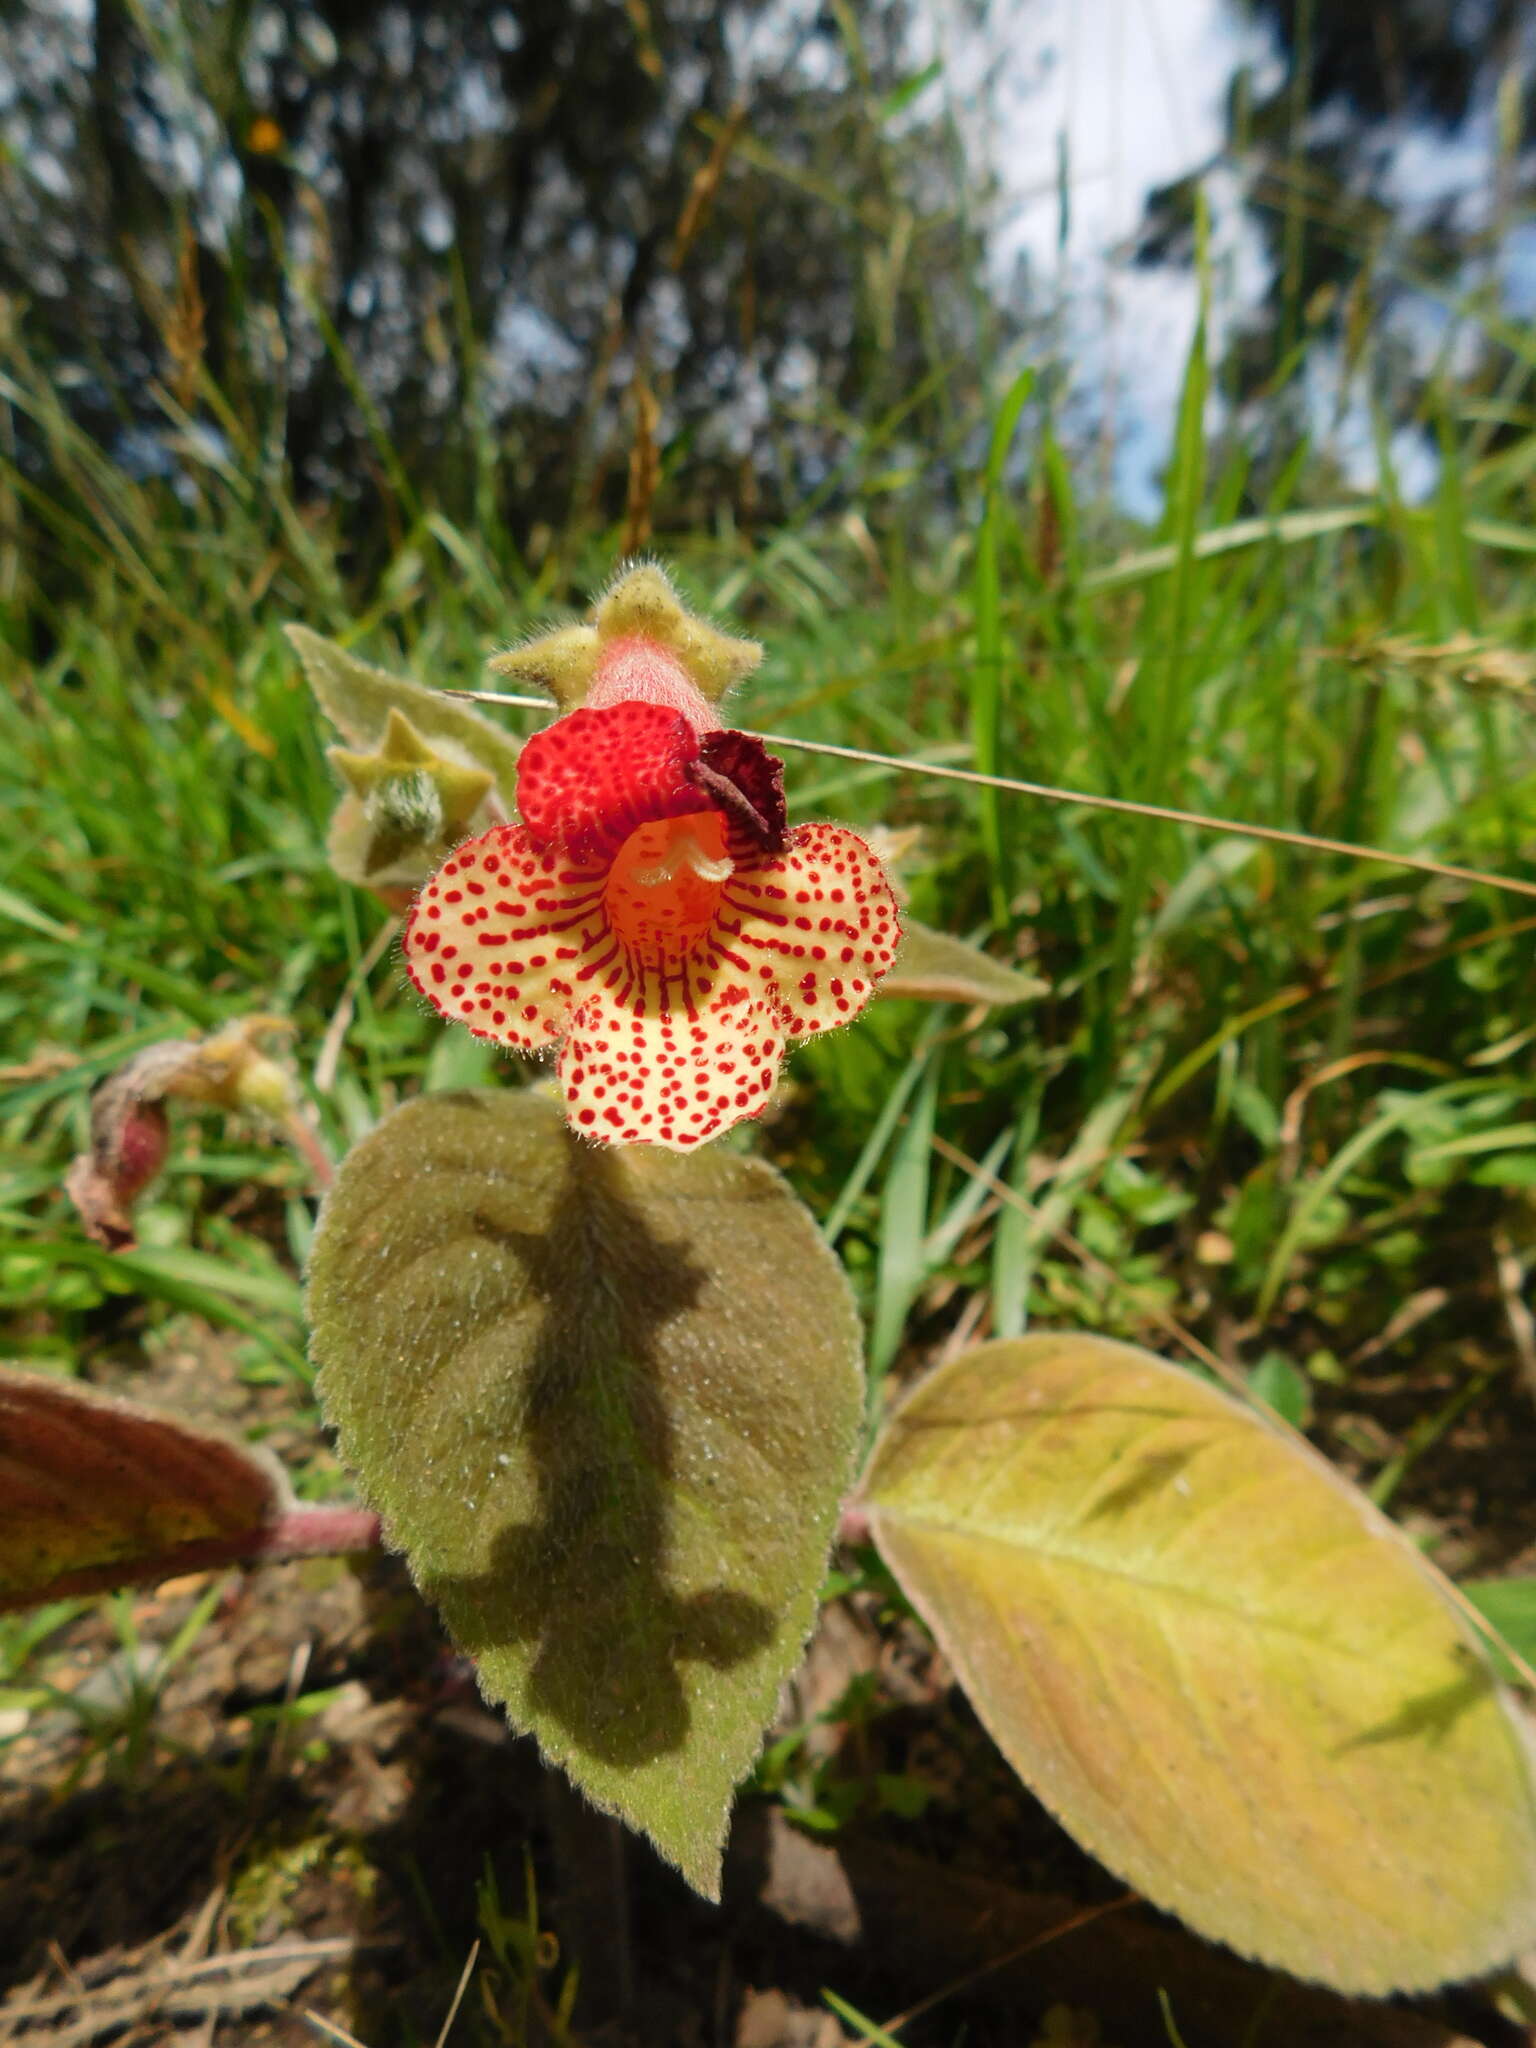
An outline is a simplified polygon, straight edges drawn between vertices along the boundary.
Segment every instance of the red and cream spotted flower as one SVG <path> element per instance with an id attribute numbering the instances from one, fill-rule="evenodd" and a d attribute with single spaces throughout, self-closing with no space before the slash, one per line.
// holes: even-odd
<path id="1" fill-rule="evenodd" d="M 559 1073 L 571 1126 L 593 1140 L 688 1149 L 763 1110 L 789 1043 L 852 1021 L 894 959 L 900 933 L 897 905 L 879 862 L 858 834 L 827 823 L 786 828 L 780 766 L 751 735 L 722 728 L 708 697 L 724 686 L 722 647 L 740 670 L 757 652 L 746 643 L 727 641 L 681 611 L 659 571 L 644 569 L 621 582 L 590 628 L 574 628 L 518 653 L 504 664 L 557 690 L 577 661 L 585 702 L 526 743 L 517 769 L 520 823 L 498 826 L 459 847 L 417 898 L 404 935 L 405 961 L 414 984 L 447 1018 L 520 1053 L 559 1045 Z"/>

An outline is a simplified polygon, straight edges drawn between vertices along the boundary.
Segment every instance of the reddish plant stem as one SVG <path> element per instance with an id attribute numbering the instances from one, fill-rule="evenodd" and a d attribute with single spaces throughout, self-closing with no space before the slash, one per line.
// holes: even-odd
<path id="1" fill-rule="evenodd" d="M 129 1585 L 151 1584 L 192 1572 L 312 1557 L 354 1554 L 382 1548 L 381 1519 L 371 1511 L 355 1506 L 293 1506 L 263 1525 L 219 1537 L 201 1539 L 138 1557 L 122 1559 L 64 1573 L 45 1584 L 16 1593 L 0 1593 L 0 1614 L 57 1600 L 106 1591 Z"/>
<path id="2" fill-rule="evenodd" d="M 283 1128 L 285 1136 L 310 1169 L 316 1185 L 322 1192 L 329 1190 L 335 1179 L 335 1166 L 317 1134 L 301 1111 L 296 1110 L 284 1120 Z"/>

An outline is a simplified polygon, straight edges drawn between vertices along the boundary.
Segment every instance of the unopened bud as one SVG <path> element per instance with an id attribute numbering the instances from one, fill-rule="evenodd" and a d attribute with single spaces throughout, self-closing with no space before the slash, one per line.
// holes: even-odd
<path id="1" fill-rule="evenodd" d="M 441 795 L 432 778 L 422 771 L 381 782 L 369 793 L 362 807 L 368 833 L 363 865 L 370 879 L 419 849 L 428 865 L 444 846 L 447 827 Z"/>
<path id="2" fill-rule="evenodd" d="M 72 1163 L 65 1184 L 90 1237 L 116 1251 L 133 1245 L 132 1204 L 162 1169 L 169 1149 L 170 1127 L 164 1102 L 173 1097 L 222 1108 L 256 1112 L 285 1128 L 292 1122 L 296 1100 L 293 1082 L 282 1066 L 257 1048 L 258 1037 L 286 1027 L 281 1019 L 254 1016 L 241 1019 L 207 1040 L 164 1041 L 146 1048 L 96 1090 L 91 1102 L 91 1148 Z"/>
<path id="3" fill-rule="evenodd" d="M 283 1068 L 263 1054 L 252 1055 L 235 1073 L 231 1092 L 234 1105 L 244 1110 L 257 1112 L 275 1122 L 283 1122 L 295 1108 L 295 1092 L 291 1078 Z"/>

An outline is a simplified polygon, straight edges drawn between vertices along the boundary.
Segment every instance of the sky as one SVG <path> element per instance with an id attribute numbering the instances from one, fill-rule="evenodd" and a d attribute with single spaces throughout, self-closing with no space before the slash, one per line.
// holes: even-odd
<path id="1" fill-rule="evenodd" d="M 1260 300 L 1271 280 L 1271 257 L 1244 200 L 1239 172 L 1218 160 L 1226 137 L 1226 99 L 1236 70 L 1249 66 L 1255 96 L 1270 93 L 1284 78 L 1282 56 L 1268 31 L 1227 0 L 994 0 L 985 39 L 970 43 L 954 28 L 944 56 L 960 96 L 985 104 L 991 117 L 978 141 L 1001 173 L 1007 196 L 992 255 L 996 283 L 1057 305 L 1057 346 L 1071 364 L 1079 416 L 1095 420 L 1115 495 L 1129 512 L 1154 517 L 1196 308 L 1196 279 L 1183 265 L 1135 267 L 1128 254 L 1152 191 L 1205 168 L 1213 270 L 1212 350 L 1218 357 L 1236 319 Z M 1391 142 L 1387 187 L 1411 214 L 1450 204 L 1460 225 L 1474 227 L 1487 209 L 1496 150 L 1496 112 L 1490 92 L 1455 138 L 1408 126 Z M 1364 491 L 1376 483 L 1376 446 L 1363 393 L 1340 394 L 1323 358 L 1308 389 L 1317 434 L 1327 438 L 1348 480 Z M 1521 227 L 1507 237 L 1500 262 L 1509 310 L 1536 309 L 1536 229 Z M 1436 460 L 1422 436 L 1407 428 L 1391 444 L 1399 488 L 1412 498 L 1433 488 Z M 1446 341 L 1444 313 L 1426 300 L 1394 310 L 1401 337 L 1426 364 Z M 1063 243 L 1060 191 L 1063 162 L 1070 202 Z M 936 39 L 945 41 L 942 14 L 934 15 Z"/>

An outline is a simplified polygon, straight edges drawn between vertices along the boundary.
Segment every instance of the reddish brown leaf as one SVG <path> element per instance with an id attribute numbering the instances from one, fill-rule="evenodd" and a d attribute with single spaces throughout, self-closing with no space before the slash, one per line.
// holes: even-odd
<path id="1" fill-rule="evenodd" d="M 376 1517 L 349 1507 L 307 1509 L 294 1504 L 283 1471 L 267 1453 L 168 1415 L 41 1373 L 0 1367 L 0 1612 L 56 1598 L 259 1558 L 324 1554 L 371 1547 L 377 1540 Z"/>

